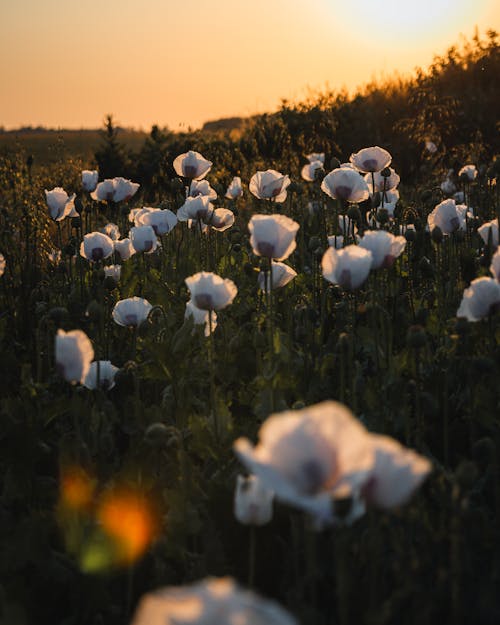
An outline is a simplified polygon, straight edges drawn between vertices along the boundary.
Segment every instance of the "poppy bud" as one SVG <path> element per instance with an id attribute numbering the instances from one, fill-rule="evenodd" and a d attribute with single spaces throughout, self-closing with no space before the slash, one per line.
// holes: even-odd
<path id="1" fill-rule="evenodd" d="M 332 157 L 331 161 L 330 159 L 330 169 L 332 170 L 340 168 L 341 164 L 339 160 L 335 157 Z"/>
<path id="2" fill-rule="evenodd" d="M 380 208 L 377 212 L 376 217 L 377 221 L 381 224 L 386 224 L 389 218 L 389 213 L 387 209 L 385 208 Z"/>
<path id="3" fill-rule="evenodd" d="M 485 437 L 475 442 L 472 448 L 472 451 L 474 458 L 480 467 L 484 468 L 492 463 L 495 457 L 496 453 L 496 447 L 494 442 L 490 437 Z"/>
<path id="4" fill-rule="evenodd" d="M 184 187 L 184 185 L 181 179 L 179 178 L 175 178 L 170 181 L 170 187 L 173 192 L 179 192 L 183 191 Z"/>
<path id="5" fill-rule="evenodd" d="M 381 196 L 380 192 L 376 191 L 371 197 L 371 204 L 372 208 L 375 208 L 379 206 L 381 202 Z"/>
<path id="6" fill-rule="evenodd" d="M 85 314 L 91 321 L 96 322 L 100 321 L 103 315 L 103 311 L 102 307 L 96 300 L 92 300 L 89 304 L 86 310 Z"/>
<path id="7" fill-rule="evenodd" d="M 477 467 L 474 462 L 468 461 L 462 461 L 458 467 L 455 472 L 455 476 L 460 486 L 465 490 L 469 490 L 473 486 L 476 481 L 478 477 L 478 471 Z"/>
<path id="8" fill-rule="evenodd" d="M 266 342 L 266 338 L 260 330 L 254 333 L 253 342 L 254 348 L 257 350 L 261 350 L 265 349 L 267 343 Z"/>
<path id="9" fill-rule="evenodd" d="M 414 228 L 407 228 L 404 234 L 405 237 L 408 242 L 414 242 L 416 239 L 416 232 Z"/>
<path id="10" fill-rule="evenodd" d="M 253 276 L 254 274 L 254 267 L 250 262 L 246 262 L 245 264 L 244 262 L 243 268 L 244 272 L 249 276 Z"/>
<path id="11" fill-rule="evenodd" d="M 313 236 L 309 238 L 308 247 L 309 251 L 313 251 L 317 249 L 320 245 L 321 243 L 320 238 L 316 236 Z"/>
<path id="12" fill-rule="evenodd" d="M 347 210 L 347 215 L 351 220 L 356 221 L 361 221 L 361 214 L 359 209 L 357 205 L 353 205 Z"/>
<path id="13" fill-rule="evenodd" d="M 53 307 L 49 312 L 49 317 L 58 325 L 60 325 L 68 316 L 68 311 L 66 308 L 62 307 Z"/>
<path id="14" fill-rule="evenodd" d="M 424 203 L 430 202 L 433 198 L 433 194 L 432 190 L 426 189 L 421 194 L 421 201 Z"/>
<path id="15" fill-rule="evenodd" d="M 295 410 L 301 410 L 305 408 L 305 404 L 302 400 L 298 400 L 292 405 L 292 409 Z"/>
<path id="16" fill-rule="evenodd" d="M 26 160 L 26 164 L 28 168 L 31 168 L 33 164 L 34 160 L 34 156 L 30 154 L 27 158 Z"/>
<path id="17" fill-rule="evenodd" d="M 241 249 L 241 244 L 237 243 L 232 246 L 232 251 L 237 254 L 239 254 L 240 253 L 242 248 Z"/>
<path id="18" fill-rule="evenodd" d="M 297 183 L 292 181 L 288 187 L 288 191 L 291 193 L 297 193 L 295 194 L 300 195 L 302 194 L 302 190 L 301 186 Z"/>
<path id="19" fill-rule="evenodd" d="M 465 231 L 461 230 L 457 230 L 454 234 L 454 236 L 457 242 L 463 242 L 465 239 Z"/>
<path id="20" fill-rule="evenodd" d="M 458 335 L 463 336 L 464 336 L 469 333 L 470 327 L 470 325 L 465 317 L 458 317 L 455 322 L 455 331 Z"/>
<path id="21" fill-rule="evenodd" d="M 69 243 L 63 248 L 63 253 L 65 257 L 70 257 L 70 258 L 74 256 L 76 252 L 75 247 L 73 244 Z"/>
<path id="22" fill-rule="evenodd" d="M 163 424 L 158 422 L 150 425 L 146 430 L 144 436 L 144 440 L 149 444 L 154 447 L 160 448 L 164 446 L 168 440 L 170 435 L 170 428 Z"/>
<path id="23" fill-rule="evenodd" d="M 71 220 L 71 224 L 72 228 L 78 229 L 81 228 L 81 218 L 79 217 L 73 217 Z"/>
<path id="24" fill-rule="evenodd" d="M 241 233 L 239 228 L 235 227 L 229 232 L 229 239 L 231 243 L 237 243 L 241 242 Z"/>
<path id="25" fill-rule="evenodd" d="M 381 170 L 380 175 L 384 178 L 389 178 L 391 175 L 391 171 L 389 167 L 385 167 L 385 168 Z"/>
<path id="26" fill-rule="evenodd" d="M 116 280 L 111 276 L 106 276 L 104 280 L 104 286 L 107 290 L 111 292 L 112 291 L 116 288 L 117 284 Z"/>
<path id="27" fill-rule="evenodd" d="M 350 342 L 350 338 L 348 334 L 344 332 L 339 335 L 339 336 L 336 347 L 338 352 L 346 351 L 348 347 Z"/>
<path id="28" fill-rule="evenodd" d="M 460 182 L 465 183 L 471 182 L 470 181 L 469 176 L 465 172 L 461 174 L 460 174 L 459 178 Z"/>
<path id="29" fill-rule="evenodd" d="M 444 236 L 442 231 L 440 227 L 439 226 L 435 226 L 432 230 L 431 234 L 431 238 L 434 243 L 440 244 L 442 241 Z"/>
<path id="30" fill-rule="evenodd" d="M 496 172 L 494 167 L 492 166 L 491 166 L 487 169 L 486 173 L 488 178 L 491 180 L 496 178 L 497 172 Z"/>
<path id="31" fill-rule="evenodd" d="M 425 347 L 426 341 L 426 334 L 424 328 L 420 325 L 413 325 L 408 329 L 407 336 L 407 345 L 412 348 L 419 349 Z"/>

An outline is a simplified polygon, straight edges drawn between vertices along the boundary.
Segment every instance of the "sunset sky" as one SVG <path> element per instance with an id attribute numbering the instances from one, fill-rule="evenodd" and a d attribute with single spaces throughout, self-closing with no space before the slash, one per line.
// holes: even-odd
<path id="1" fill-rule="evenodd" d="M 177 130 L 222 117 L 275 110 L 282 98 L 301 99 L 311 90 L 346 87 L 351 90 L 373 78 L 411 72 L 417 66 L 428 66 L 435 54 L 444 53 L 448 46 L 459 41 L 460 32 L 471 38 L 476 24 L 482 35 L 489 28 L 500 30 L 500 0 L 356 0 L 188 0 L 0 0 L 0 125 L 10 128 L 26 125 L 43 125 L 53 127 L 99 127 L 106 113 L 113 113 L 120 125 L 148 128 L 155 123 Z"/>

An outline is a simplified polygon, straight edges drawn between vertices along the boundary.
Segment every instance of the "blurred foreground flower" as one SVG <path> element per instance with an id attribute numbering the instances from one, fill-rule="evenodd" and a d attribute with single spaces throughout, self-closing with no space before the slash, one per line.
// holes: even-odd
<path id="1" fill-rule="evenodd" d="M 185 279 L 186 285 L 190 292 L 192 304 L 199 309 L 207 311 L 221 310 L 231 304 L 238 292 L 237 288 L 233 281 L 221 277 L 211 272 L 199 272 Z"/>
<path id="2" fill-rule="evenodd" d="M 265 486 L 260 478 L 254 475 L 246 477 L 238 474 L 234 498 L 234 515 L 239 522 L 246 525 L 254 525 L 261 526 L 270 522 L 273 515 L 273 503 L 274 493 Z"/>
<path id="3" fill-rule="evenodd" d="M 391 508 L 399 506 L 407 502 L 412 495 L 431 471 L 431 464 L 427 459 L 411 450 L 406 448 L 390 437 L 372 434 L 371 437 L 375 452 L 375 463 L 369 478 L 362 488 L 363 496 L 367 503 L 382 508 Z"/>
<path id="4" fill-rule="evenodd" d="M 285 201 L 287 196 L 287 188 L 291 183 L 290 179 L 288 175 L 284 175 L 275 170 L 268 170 L 264 171 L 259 171 L 252 176 L 249 185 L 249 189 L 252 194 L 259 199 L 269 200 L 273 200 L 280 203 Z"/>
<path id="5" fill-rule="evenodd" d="M 143 596 L 131 625 L 297 625 L 295 619 L 276 603 L 260 597 L 253 592 L 240 589 L 231 578 L 205 578 L 207 579 L 185 586 L 164 588 Z"/>
<path id="6" fill-rule="evenodd" d="M 95 483 L 88 473 L 78 466 L 68 466 L 61 469 L 59 503 L 60 508 L 64 511 L 68 510 L 73 511 L 82 511 L 88 509 L 91 505 L 95 489 Z"/>
<path id="7" fill-rule="evenodd" d="M 333 247 L 329 247 L 323 256 L 321 265 L 324 278 L 333 284 L 337 284 L 348 290 L 353 290 L 359 288 L 367 278 L 371 269 L 373 256 L 371 251 L 357 245 L 350 245 L 338 250 Z"/>
<path id="8" fill-rule="evenodd" d="M 289 257 L 296 247 L 296 242 L 295 237 L 300 226 L 297 222 L 283 215 L 258 215 L 253 216 L 250 220 L 248 227 L 251 235 L 250 240 L 254 254 L 276 260 L 284 260 Z"/>
<path id="9" fill-rule="evenodd" d="M 322 191 L 334 199 L 342 200 L 353 203 L 364 201 L 369 198 L 369 189 L 367 184 L 363 177 L 356 171 L 348 168 L 337 168 L 325 176 L 322 182 L 321 187 Z"/>
<path id="10" fill-rule="evenodd" d="M 463 317 L 472 322 L 475 322 L 488 317 L 496 312 L 500 311 L 500 284 L 495 279 L 487 277 L 482 277 L 472 281 L 469 287 L 464 290 L 462 301 L 456 313 L 457 317 Z"/>
<path id="11" fill-rule="evenodd" d="M 199 153 L 195 151 L 189 151 L 178 156 L 177 156 L 173 162 L 173 166 L 176 172 L 179 176 L 196 180 L 200 180 L 204 178 L 210 170 L 212 166 L 212 163 L 206 159 Z"/>
<path id="12" fill-rule="evenodd" d="M 146 320 L 153 307 L 147 300 L 139 297 L 132 297 L 117 302 L 114 307 L 112 313 L 113 320 L 119 325 L 127 327 L 137 327 Z"/>
<path id="13" fill-rule="evenodd" d="M 258 476 L 266 487 L 274 491 L 277 498 L 314 516 L 320 526 L 334 521 L 334 510 L 333 501 L 338 491 L 342 496 L 358 489 L 365 482 L 374 463 L 374 454 L 368 432 L 344 405 L 333 401 L 327 401 L 297 411 L 288 411 L 270 416 L 261 427 L 259 433 L 259 443 L 254 447 L 247 438 L 240 438 L 234 442 L 235 452 L 248 471 Z"/>
<path id="14" fill-rule="evenodd" d="M 83 382 L 90 368 L 90 364 L 94 357 L 94 352 L 91 341 L 83 331 L 79 330 L 75 330 L 67 332 L 59 329 L 55 339 L 55 362 L 57 372 L 67 381 L 74 384 Z"/>
<path id="15" fill-rule="evenodd" d="M 350 162 L 360 171 L 364 173 L 379 172 L 390 165 L 392 157 L 388 151 L 375 145 L 374 147 L 365 148 L 351 155 Z"/>
<path id="16" fill-rule="evenodd" d="M 70 198 L 65 190 L 59 187 L 57 187 L 49 191 L 45 190 L 46 199 L 49 210 L 50 216 L 54 221 L 61 221 L 75 210 L 74 201 L 77 195 L 73 193 Z"/>

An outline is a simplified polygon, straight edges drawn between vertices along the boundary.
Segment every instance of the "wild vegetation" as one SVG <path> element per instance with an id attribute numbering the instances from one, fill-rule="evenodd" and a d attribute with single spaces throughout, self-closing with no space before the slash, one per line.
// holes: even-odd
<path id="1" fill-rule="evenodd" d="M 499 146 L 500 56 L 496 32 L 449 51 L 414 77 L 369 86 L 353 97 L 331 92 L 246 121 L 237 127 L 180 134 L 155 127 L 139 148 L 129 149 L 109 116 L 92 161 L 63 149 L 49 162 L 20 149 L 5 148 L 0 157 L 0 335 L 3 349 L 0 364 L 0 613 L 4 623 L 80 625 L 129 623 L 141 595 L 162 586 L 183 585 L 211 576 L 229 576 L 280 603 L 293 617 L 266 609 L 242 622 L 342 625 L 494 624 L 500 619 L 500 349 Z M 237 622 L 210 617 L 210 593 L 194 589 L 209 607 L 197 620 L 185 615 L 185 623 Z M 241 476 L 254 473 L 260 486 Z M 165 614 L 162 623 L 180 622 Z"/>

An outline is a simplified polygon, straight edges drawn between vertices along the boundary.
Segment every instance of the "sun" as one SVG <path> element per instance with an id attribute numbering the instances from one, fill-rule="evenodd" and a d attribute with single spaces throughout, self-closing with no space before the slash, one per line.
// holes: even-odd
<path id="1" fill-rule="evenodd" d="M 422 38 L 426 39 L 431 35 L 435 38 L 442 31 L 448 30 L 451 25 L 466 20 L 472 25 L 477 21 L 486 0 L 358 0 L 354 3 L 335 2 L 334 7 L 337 15 L 346 26 L 350 23 L 351 28 L 364 36 L 368 36 L 374 41 L 386 42 L 391 39 L 404 39 L 408 42 Z"/>

